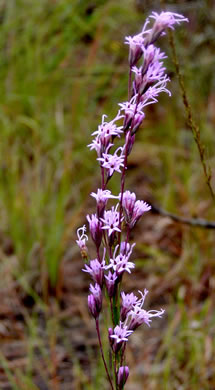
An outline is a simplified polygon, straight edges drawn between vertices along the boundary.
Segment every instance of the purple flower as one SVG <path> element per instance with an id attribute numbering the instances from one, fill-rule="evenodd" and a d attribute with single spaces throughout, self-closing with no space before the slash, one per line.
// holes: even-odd
<path id="1" fill-rule="evenodd" d="M 122 231 L 119 228 L 119 212 L 117 211 L 118 205 L 114 208 L 113 206 L 111 210 L 108 210 L 104 212 L 104 217 L 100 219 L 103 223 L 102 229 L 108 230 L 108 236 L 109 236 L 114 232 L 118 232 Z"/>
<path id="2" fill-rule="evenodd" d="M 140 200 L 136 201 L 136 197 L 135 193 L 131 193 L 130 191 L 125 191 L 124 195 L 123 193 L 123 198 L 122 205 L 125 212 L 125 219 L 131 230 L 131 228 L 133 228 L 136 223 L 143 214 L 151 209 L 151 205 L 150 207 L 146 202 Z"/>
<path id="3" fill-rule="evenodd" d="M 143 59 L 142 74 L 144 74 L 147 70 L 150 64 L 153 63 L 158 62 L 163 59 L 167 58 L 165 54 L 166 53 L 161 52 L 159 48 L 157 48 L 153 45 L 149 45 L 148 47 L 143 47 Z"/>
<path id="4" fill-rule="evenodd" d="M 106 150 L 112 146 L 114 145 L 109 143 L 106 145 L 102 144 L 102 143 L 99 137 L 97 136 L 92 142 L 92 143 L 87 146 L 91 149 L 89 150 L 94 150 L 96 151 L 98 156 L 101 157 L 102 153 Z"/>
<path id="5" fill-rule="evenodd" d="M 123 131 L 122 130 L 122 126 L 120 126 L 120 127 L 115 124 L 116 121 L 122 118 L 122 117 L 119 112 L 115 118 L 110 122 L 105 122 L 104 119 L 106 116 L 107 115 L 103 115 L 102 118 L 102 123 L 98 128 L 98 130 L 92 133 L 92 135 L 96 135 L 100 137 L 100 139 L 104 140 L 105 138 L 110 140 L 112 136 L 116 136 L 120 137 L 120 135 Z"/>
<path id="6" fill-rule="evenodd" d="M 102 217 L 104 212 L 104 210 L 107 204 L 108 199 L 112 198 L 113 199 L 118 199 L 118 196 L 115 196 L 111 194 L 111 191 L 107 190 L 98 189 L 97 192 L 98 193 L 91 193 L 91 196 L 95 198 L 97 203 L 97 213 L 99 217 Z"/>
<path id="7" fill-rule="evenodd" d="M 88 240 L 88 236 L 85 234 L 86 230 L 86 226 L 84 225 L 78 229 L 77 230 L 77 234 L 78 240 L 77 238 L 76 242 L 80 249 L 82 257 L 87 257 L 88 249 L 87 251 L 86 241 Z"/>
<path id="8" fill-rule="evenodd" d="M 163 53 L 153 45 L 149 45 L 145 50 L 144 61 L 142 66 L 138 68 L 135 66 L 132 67 L 132 72 L 135 73 L 134 87 L 134 91 L 140 95 L 146 92 L 146 91 L 153 83 L 158 81 L 160 82 L 166 79 L 165 69 L 166 69 L 163 65 L 162 58 L 166 58 L 164 53 Z"/>
<path id="9" fill-rule="evenodd" d="M 131 256 L 133 246 L 132 246 L 130 251 L 126 253 L 121 253 L 118 255 L 116 255 L 117 251 L 118 251 L 119 245 L 117 245 L 114 252 L 113 257 L 114 258 L 110 259 L 109 265 L 105 266 L 105 269 L 107 269 L 111 268 L 115 271 L 117 275 L 120 275 L 125 272 L 131 273 L 131 269 L 135 268 L 135 264 L 131 262 L 129 262 L 130 254 Z"/>
<path id="10" fill-rule="evenodd" d="M 114 328 L 113 333 L 110 337 L 116 340 L 116 343 L 121 343 L 123 341 L 128 341 L 128 337 L 134 332 L 132 330 L 128 330 L 128 327 L 125 325 L 120 320 L 120 325 L 118 325 Z"/>
<path id="11" fill-rule="evenodd" d="M 136 66 L 132 67 L 132 70 L 135 74 L 135 93 L 139 92 L 141 94 L 143 93 L 148 85 L 149 84 L 151 84 L 156 81 L 161 81 L 162 78 L 167 76 L 164 76 L 165 67 L 163 67 L 163 63 L 161 62 L 155 61 L 157 62 L 152 62 L 149 66 L 146 72 L 143 75 L 143 67 L 137 68 Z"/>
<path id="12" fill-rule="evenodd" d="M 133 213 L 134 208 L 136 200 L 136 194 L 134 192 L 132 193 L 128 190 L 124 192 L 123 196 L 122 205 L 124 209 L 126 216 L 126 221 L 130 221 L 132 219 Z"/>
<path id="13" fill-rule="evenodd" d="M 149 205 L 145 202 L 141 200 L 139 200 L 135 202 L 135 206 L 134 206 L 132 219 L 130 223 L 130 224 L 132 228 L 143 214 L 151 209 L 151 206 Z"/>
<path id="14" fill-rule="evenodd" d="M 149 18 L 154 19 L 154 24 L 151 30 L 152 31 L 148 31 L 148 35 L 145 38 L 144 45 L 146 46 L 158 39 L 159 36 L 165 34 L 165 29 L 168 28 L 174 29 L 174 25 L 185 21 L 188 22 L 188 19 L 186 18 L 182 15 L 176 13 L 168 12 L 162 12 L 159 14 L 155 12 L 151 12 L 153 13 L 149 16 Z"/>
<path id="15" fill-rule="evenodd" d="M 119 275 L 125 272 L 131 273 L 131 271 L 134 267 L 135 269 L 135 264 L 133 262 L 129 262 L 127 256 L 120 254 L 114 259 L 110 259 L 110 262 L 113 268 L 116 272 Z"/>
<path id="16" fill-rule="evenodd" d="M 96 135 L 95 139 L 88 146 L 91 150 L 95 149 L 99 158 L 101 158 L 103 154 L 108 152 L 109 150 L 113 145 L 111 141 L 115 136 L 120 137 L 120 135 L 123 131 L 122 130 L 123 126 L 118 126 L 114 123 L 118 120 L 122 118 L 122 116 L 120 116 L 120 112 L 119 112 L 116 117 L 115 119 L 110 122 L 105 122 L 104 118 L 105 119 L 106 115 L 103 115 L 102 119 L 102 123 L 98 128 L 98 130 L 93 133 L 92 134 L 92 135 Z"/>
<path id="17" fill-rule="evenodd" d="M 114 272 L 109 271 L 108 275 L 105 275 L 107 291 L 110 298 L 112 298 L 116 290 L 117 281 L 118 279 L 118 275 Z"/>
<path id="18" fill-rule="evenodd" d="M 138 292 L 142 295 L 140 300 L 134 305 L 132 310 L 128 313 L 128 315 L 127 319 L 129 318 L 130 321 L 128 326 L 130 330 L 134 330 L 138 327 L 144 323 L 145 323 L 149 326 L 150 326 L 151 318 L 153 317 L 157 317 L 161 318 L 161 317 L 165 311 L 162 308 L 160 311 L 154 310 L 147 311 L 142 308 L 143 304 L 144 304 L 145 298 L 148 293 L 149 292 L 145 289 L 143 295 L 140 291 Z"/>
<path id="19" fill-rule="evenodd" d="M 102 224 L 97 217 L 96 214 L 91 214 L 93 215 L 87 215 L 87 217 L 86 217 L 89 223 L 90 230 L 92 238 L 95 243 L 97 248 L 99 248 L 102 240 Z"/>
<path id="20" fill-rule="evenodd" d="M 138 61 L 141 57 L 143 52 L 143 46 L 145 41 L 144 36 L 145 35 L 147 35 L 150 31 L 151 30 L 146 30 L 146 28 L 149 22 L 149 19 L 147 19 L 144 25 L 141 33 L 134 36 L 133 37 L 129 36 L 125 37 L 125 44 L 128 44 L 129 46 L 129 63 L 130 67 L 134 66 Z"/>
<path id="21" fill-rule="evenodd" d="M 155 20 L 155 22 L 153 28 L 154 30 L 162 32 L 163 29 L 169 28 L 174 29 L 174 27 L 172 27 L 176 24 L 180 24 L 180 23 L 185 21 L 188 22 L 188 19 L 183 16 L 183 15 L 175 13 L 169 12 L 165 12 L 163 11 L 159 14 L 153 11 L 152 13 L 149 17 Z"/>
<path id="22" fill-rule="evenodd" d="M 101 162 L 101 166 L 107 170 L 108 176 L 109 177 L 111 177 L 115 171 L 119 172 L 120 174 L 121 170 L 119 169 L 123 166 L 124 160 L 123 149 L 124 148 L 120 147 L 114 152 L 114 154 L 103 153 L 101 158 L 97 158 L 97 160 Z"/>
<path id="23" fill-rule="evenodd" d="M 129 258 L 133 250 L 133 247 L 137 244 L 133 243 L 131 246 L 130 243 L 123 241 L 122 241 L 120 245 L 120 253 L 124 254 L 122 255 L 127 255 Z"/>
<path id="24" fill-rule="evenodd" d="M 162 92 L 164 92 L 171 96 L 171 94 L 169 90 L 166 87 L 167 84 L 170 80 L 167 76 L 166 74 L 163 78 L 153 85 L 148 88 L 142 96 L 141 99 L 142 103 L 143 101 L 144 106 L 155 103 L 157 103 L 158 100 L 156 99 L 158 95 Z"/>
<path id="25" fill-rule="evenodd" d="M 142 122 L 145 116 L 144 112 L 142 110 L 145 105 L 141 102 L 137 104 L 135 101 L 136 97 L 136 95 L 128 102 L 120 103 L 119 105 L 124 112 L 125 113 L 124 122 L 124 129 L 126 130 L 132 125 L 133 134 L 136 131 Z"/>
<path id="26" fill-rule="evenodd" d="M 123 291 L 121 294 L 122 301 L 121 304 L 121 308 L 120 315 L 121 321 L 125 321 L 126 317 L 128 313 L 133 307 L 135 303 L 136 303 L 138 299 L 133 293 L 127 294 L 126 295 Z"/>
<path id="27" fill-rule="evenodd" d="M 114 339 L 115 342 L 113 343 L 112 348 L 115 351 L 113 352 L 117 352 L 120 348 L 123 342 L 124 342 L 128 341 L 128 337 L 133 333 L 133 330 L 129 330 L 127 326 L 120 321 L 120 325 L 118 325 L 113 329 L 113 333 L 114 334 L 110 335 L 110 338 Z"/>
<path id="28" fill-rule="evenodd" d="M 95 319 L 98 318 L 100 312 L 102 307 L 102 294 L 100 286 L 96 282 L 95 286 L 91 285 L 90 286 L 90 290 L 91 294 L 88 297 L 88 306 L 90 311 L 92 315 Z"/>
<path id="29" fill-rule="evenodd" d="M 142 47 L 144 43 L 144 39 L 141 33 L 132 37 L 130 36 L 125 37 L 125 44 L 128 44 L 129 46 L 129 63 L 130 67 L 131 67 L 136 64 L 141 57 L 143 52 Z"/>
<path id="30" fill-rule="evenodd" d="M 89 265 L 85 264 L 85 269 L 83 269 L 81 270 L 90 274 L 94 281 L 102 287 L 103 283 L 104 272 L 104 268 L 105 264 L 104 259 L 101 263 L 97 260 L 99 259 L 95 259 L 90 261 Z"/>
<path id="31" fill-rule="evenodd" d="M 119 388 L 119 390 L 123 389 L 124 386 L 128 378 L 129 374 L 129 367 L 127 366 L 120 366 L 119 371 L 118 369 L 117 381 Z"/>

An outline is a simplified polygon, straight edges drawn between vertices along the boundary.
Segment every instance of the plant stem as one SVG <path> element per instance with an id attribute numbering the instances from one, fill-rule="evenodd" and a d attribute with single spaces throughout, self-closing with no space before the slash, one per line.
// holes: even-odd
<path id="1" fill-rule="evenodd" d="M 114 321 L 114 316 L 113 305 L 112 298 L 110 298 L 110 303 L 111 311 L 111 315 L 113 327 L 115 326 Z"/>
<path id="2" fill-rule="evenodd" d="M 124 365 L 123 364 L 124 357 L 126 346 L 126 342 L 124 342 L 124 346 L 123 344 L 121 354 L 120 366 Z"/>
<path id="3" fill-rule="evenodd" d="M 178 80 L 181 91 L 182 97 L 183 102 L 187 116 L 187 124 L 192 133 L 198 149 L 199 153 L 200 159 L 205 177 L 206 183 L 213 201 L 215 201 L 215 195 L 212 188 L 211 181 L 212 175 L 210 166 L 206 164 L 205 157 L 205 148 L 201 141 L 200 131 L 199 127 L 195 122 L 193 118 L 191 107 L 188 99 L 186 91 L 183 77 L 180 69 L 179 62 L 177 57 L 174 39 L 172 32 L 173 31 L 169 31 L 169 42 L 171 47 L 173 60 L 175 67 Z"/>
<path id="4" fill-rule="evenodd" d="M 119 286 L 117 286 L 115 293 L 113 297 L 113 312 L 114 322 L 114 326 L 116 326 L 118 324 L 119 320 L 119 309 L 118 305 L 119 301 Z"/>
<path id="5" fill-rule="evenodd" d="M 99 343 L 100 349 L 101 354 L 103 362 L 107 376 L 109 382 L 112 390 L 114 390 L 114 388 L 112 382 L 107 366 L 104 356 L 102 344 L 101 340 L 99 324 L 99 318 L 96 318 L 96 329 Z"/>
<path id="6" fill-rule="evenodd" d="M 115 380 L 115 384 L 116 390 L 118 389 L 117 378 L 117 353 L 114 353 L 114 368 Z"/>
<path id="7" fill-rule="evenodd" d="M 132 83 L 131 85 L 132 81 L 132 71 L 130 66 L 129 70 L 129 74 L 128 87 L 128 100 L 132 99 L 131 98 L 131 89 Z"/>
<path id="8" fill-rule="evenodd" d="M 125 153 L 123 168 L 121 178 L 121 188 L 119 208 L 119 228 L 120 230 L 118 238 L 118 243 L 120 246 L 121 238 L 121 225 L 122 209 L 122 204 L 124 191 L 125 181 L 125 172 L 127 168 L 128 149 L 128 142 L 126 142 Z"/>
<path id="9" fill-rule="evenodd" d="M 106 189 L 105 188 L 105 180 L 104 173 L 104 169 L 101 165 L 101 176 L 102 184 L 101 182 L 102 186 L 102 190 Z"/>

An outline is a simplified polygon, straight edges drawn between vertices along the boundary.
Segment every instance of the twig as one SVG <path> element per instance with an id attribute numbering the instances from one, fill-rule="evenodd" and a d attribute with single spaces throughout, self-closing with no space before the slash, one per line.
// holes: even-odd
<path id="1" fill-rule="evenodd" d="M 193 226 L 198 227 L 209 229 L 215 229 L 215 223 L 214 221 L 210 221 L 200 218 L 188 218 L 176 215 L 165 210 L 161 208 L 154 205 L 152 205 L 152 207 L 151 211 L 155 214 L 157 214 L 168 217 L 177 222 Z"/>

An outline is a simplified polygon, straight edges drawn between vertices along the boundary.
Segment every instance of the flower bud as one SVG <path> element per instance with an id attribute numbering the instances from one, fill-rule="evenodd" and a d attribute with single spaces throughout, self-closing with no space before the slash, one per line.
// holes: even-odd
<path id="1" fill-rule="evenodd" d="M 118 371 L 117 381 L 118 381 L 119 390 L 123 389 L 123 387 L 125 384 L 128 378 L 129 374 L 129 370 L 128 366 L 121 366 Z"/>
<path id="2" fill-rule="evenodd" d="M 88 297 L 88 306 L 89 310 L 94 318 L 97 319 L 102 308 L 102 294 L 100 286 L 96 283 L 95 286 L 91 285 L 90 286 L 90 290 L 92 294 L 91 293 Z"/>
<path id="3" fill-rule="evenodd" d="M 90 312 L 95 319 L 98 317 L 99 313 L 98 309 L 97 308 L 96 301 L 93 295 L 91 293 L 88 297 L 88 307 Z"/>
<path id="4" fill-rule="evenodd" d="M 88 221 L 91 234 L 91 236 L 93 240 L 94 241 L 97 248 L 99 248 L 101 244 L 102 238 L 102 225 L 101 223 L 95 214 L 90 215 L 92 216 L 88 215 L 87 214 L 87 219 Z"/>

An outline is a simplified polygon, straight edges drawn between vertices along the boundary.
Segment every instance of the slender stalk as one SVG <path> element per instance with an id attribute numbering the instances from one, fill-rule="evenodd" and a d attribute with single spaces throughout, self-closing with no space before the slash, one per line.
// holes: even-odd
<path id="1" fill-rule="evenodd" d="M 212 175 L 210 166 L 206 164 L 205 157 L 205 148 L 203 144 L 202 144 L 199 126 L 195 122 L 193 118 L 192 112 L 185 87 L 184 80 L 180 68 L 175 46 L 174 38 L 172 32 L 173 31 L 169 31 L 169 42 L 171 47 L 173 60 L 174 63 L 179 84 L 181 90 L 182 98 L 186 113 L 187 117 L 187 124 L 192 133 L 199 152 L 200 159 L 208 188 L 213 201 L 215 201 L 215 195 L 212 187 L 211 182 Z"/>
<path id="2" fill-rule="evenodd" d="M 131 89 L 132 86 L 132 71 L 130 66 L 129 70 L 129 74 L 128 87 L 128 100 L 132 99 L 131 98 L 132 89 L 131 91 L 132 87 Z"/>
<path id="3" fill-rule="evenodd" d="M 125 172 L 127 168 L 128 149 L 128 142 L 126 142 L 125 153 L 125 155 L 123 167 L 121 178 L 121 187 L 120 191 L 121 191 L 120 197 L 119 210 L 119 228 L 121 231 L 121 225 L 122 209 L 122 204 L 124 191 L 125 181 Z M 121 238 L 121 232 L 120 230 L 118 237 L 118 243 L 120 246 Z"/>
<path id="4" fill-rule="evenodd" d="M 96 321 L 96 329 L 99 343 L 100 349 L 101 354 L 103 362 L 107 376 L 109 382 L 112 390 L 114 390 L 114 388 L 112 382 L 107 366 L 104 355 L 103 350 L 101 339 L 100 332 L 99 322 L 99 318 L 96 318 L 95 323 Z"/>
<path id="5" fill-rule="evenodd" d="M 113 327 L 114 327 L 115 323 L 114 325 L 114 314 L 113 305 L 112 298 L 110 298 L 110 303 L 111 311 L 111 315 Z"/>
<path id="6" fill-rule="evenodd" d="M 101 178 L 102 190 L 106 189 L 105 188 L 105 180 L 104 173 L 104 169 L 105 168 L 101 167 Z"/>
<path id="7" fill-rule="evenodd" d="M 117 353 L 114 353 L 114 370 L 115 380 L 115 384 L 116 390 L 118 389 L 117 378 Z"/>
<path id="8" fill-rule="evenodd" d="M 124 344 L 122 348 L 121 355 L 120 366 L 124 365 L 123 364 L 125 352 L 126 347 L 126 343 L 124 341 Z"/>
<path id="9" fill-rule="evenodd" d="M 117 286 L 116 291 L 113 297 L 113 308 L 114 322 L 114 326 L 116 326 L 118 324 L 119 320 L 119 309 L 118 311 L 119 307 L 119 286 Z"/>

